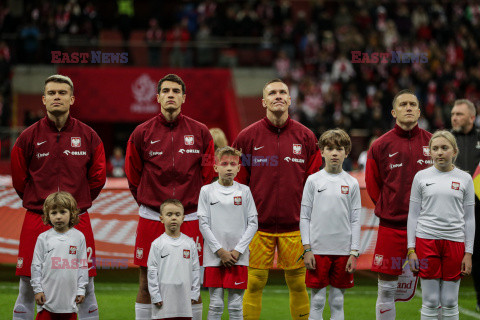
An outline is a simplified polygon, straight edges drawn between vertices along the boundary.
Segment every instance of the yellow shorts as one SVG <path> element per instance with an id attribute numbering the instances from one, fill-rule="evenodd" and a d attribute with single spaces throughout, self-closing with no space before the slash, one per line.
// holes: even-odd
<path id="1" fill-rule="evenodd" d="M 277 249 L 278 256 L 277 267 L 284 270 L 291 270 L 300 268 L 305 266 L 303 260 L 297 261 L 304 251 L 301 239 L 300 231 L 297 231 L 285 233 L 269 233 L 258 231 L 255 235 L 249 246 L 250 252 L 250 257 L 249 266 L 253 268 L 262 269 L 271 269 L 273 265 L 275 253 L 275 249 Z"/>

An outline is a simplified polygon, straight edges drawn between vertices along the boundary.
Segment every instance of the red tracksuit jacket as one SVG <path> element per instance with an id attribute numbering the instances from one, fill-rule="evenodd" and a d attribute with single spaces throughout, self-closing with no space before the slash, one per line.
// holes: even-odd
<path id="1" fill-rule="evenodd" d="M 203 124 L 180 113 L 174 122 L 167 122 L 163 115 L 159 115 L 143 123 L 136 128 L 131 135 L 127 145 L 125 169 L 131 192 L 137 203 L 145 205 L 158 212 L 163 201 L 172 198 L 180 200 L 184 206 L 185 214 L 196 212 L 200 190 L 203 184 L 210 183 L 215 175 L 213 168 L 214 158 L 214 145 L 212 137 L 207 127 Z"/>
<path id="2" fill-rule="evenodd" d="M 410 131 L 405 131 L 396 124 L 393 129 L 383 135 L 373 143 L 368 152 L 365 176 L 367 190 L 371 198 L 376 205 L 375 209 L 375 213 L 380 219 L 380 225 L 387 227 L 399 229 L 406 229 L 409 207 L 409 201 L 413 179 L 416 173 L 431 166 L 433 162 L 430 157 L 429 147 L 429 141 L 432 135 L 428 132 L 416 126 Z"/>
<path id="3" fill-rule="evenodd" d="M 69 117 L 61 131 L 56 128 L 54 122 L 45 117 L 23 131 L 16 141 L 11 154 L 12 182 L 17 193 L 23 200 L 23 206 L 27 209 L 38 213 L 42 213 L 43 204 L 46 197 L 53 192 L 66 191 L 72 194 L 76 200 L 81 211 L 85 211 L 92 206 L 92 201 L 98 196 L 106 181 L 106 163 L 103 143 L 94 130 L 79 120 Z"/>
<path id="4" fill-rule="evenodd" d="M 305 181 L 309 175 L 318 171 L 322 163 L 321 154 L 317 145 L 317 140 L 313 132 L 298 122 L 289 118 L 283 127 L 276 127 L 266 117 L 242 130 L 234 142 L 233 147 L 242 151 L 242 168 L 237 177 L 238 182 L 249 185 L 257 208 L 259 226 L 258 230 L 271 233 L 283 233 L 299 230 L 300 207 Z"/>

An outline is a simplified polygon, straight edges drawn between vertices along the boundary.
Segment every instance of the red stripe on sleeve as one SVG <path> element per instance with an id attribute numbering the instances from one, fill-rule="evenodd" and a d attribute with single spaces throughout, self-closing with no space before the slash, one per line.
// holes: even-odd
<path id="1" fill-rule="evenodd" d="M 372 158 L 368 158 L 367 160 L 365 174 L 365 180 L 368 194 L 374 203 L 376 204 L 379 198 L 382 185 L 378 168 L 376 161 Z"/>
<path id="2" fill-rule="evenodd" d="M 309 159 L 307 166 L 305 181 L 303 182 L 305 182 L 309 175 L 310 175 L 319 171 L 322 165 L 322 157 L 321 152 L 320 150 L 316 150 L 316 151 Z"/>
<path id="3" fill-rule="evenodd" d="M 216 174 L 213 167 L 215 159 L 215 155 L 214 142 L 212 138 L 209 143 L 206 151 L 203 156 L 202 163 L 202 177 L 203 183 L 204 185 L 209 184 L 211 183 Z"/>

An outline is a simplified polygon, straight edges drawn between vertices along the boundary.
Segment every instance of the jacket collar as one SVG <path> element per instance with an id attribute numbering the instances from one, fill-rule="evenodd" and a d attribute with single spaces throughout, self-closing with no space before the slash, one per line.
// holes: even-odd
<path id="1" fill-rule="evenodd" d="M 171 127 L 176 127 L 178 124 L 183 118 L 184 117 L 182 113 L 179 113 L 179 114 L 176 119 L 170 122 L 168 121 L 167 120 L 162 113 L 159 113 L 158 118 L 161 124 L 162 124 L 167 127 L 173 126 Z"/>
<path id="2" fill-rule="evenodd" d="M 49 119 L 46 115 L 43 119 L 44 123 L 50 128 L 54 131 L 57 132 L 61 132 L 66 130 L 73 125 L 73 118 L 69 115 L 62 129 L 59 131 L 58 130 L 55 124 L 55 122 Z"/>
<path id="3" fill-rule="evenodd" d="M 415 136 L 415 135 L 419 134 L 420 130 L 420 129 L 417 124 L 412 130 L 408 131 L 403 130 L 398 124 L 395 124 L 394 129 L 393 129 L 396 134 L 401 137 L 406 137 L 406 138 Z"/>
<path id="4" fill-rule="evenodd" d="M 275 126 L 267 117 L 264 117 L 262 120 L 263 124 L 270 130 L 275 133 L 280 133 L 287 129 L 290 125 L 292 120 L 291 119 L 289 115 L 284 125 L 280 127 Z"/>

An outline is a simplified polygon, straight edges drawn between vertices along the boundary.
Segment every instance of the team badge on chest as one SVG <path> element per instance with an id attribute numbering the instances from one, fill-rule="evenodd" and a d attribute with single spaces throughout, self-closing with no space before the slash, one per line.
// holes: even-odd
<path id="1" fill-rule="evenodd" d="M 71 137 L 71 147 L 81 147 L 81 138 L 79 137 Z"/>
<path id="2" fill-rule="evenodd" d="M 341 193 L 344 194 L 349 194 L 349 186 L 341 186 Z"/>
<path id="3" fill-rule="evenodd" d="M 187 249 L 183 250 L 183 257 L 186 259 L 190 259 L 190 250 L 185 250 Z"/>
<path id="4" fill-rule="evenodd" d="M 426 156 L 430 156 L 430 151 L 429 146 L 423 146 L 423 155 Z"/>
<path id="5" fill-rule="evenodd" d="M 242 205 L 242 198 L 241 196 L 238 196 L 234 197 L 234 205 Z"/>
<path id="6" fill-rule="evenodd" d="M 293 144 L 293 154 L 300 155 L 301 155 L 302 149 L 302 145 L 300 144 Z"/>
<path id="7" fill-rule="evenodd" d="M 69 253 L 70 254 L 76 254 L 77 248 L 76 246 L 70 246 Z"/>
<path id="8" fill-rule="evenodd" d="M 136 253 L 136 258 L 138 259 L 142 259 L 143 257 L 143 248 L 137 248 Z"/>
<path id="9" fill-rule="evenodd" d="M 460 188 L 460 183 L 458 182 L 452 182 L 451 188 L 455 190 L 459 190 Z"/>
<path id="10" fill-rule="evenodd" d="M 192 135 L 185 135 L 184 138 L 185 145 L 193 145 L 194 143 L 194 136 Z"/>

